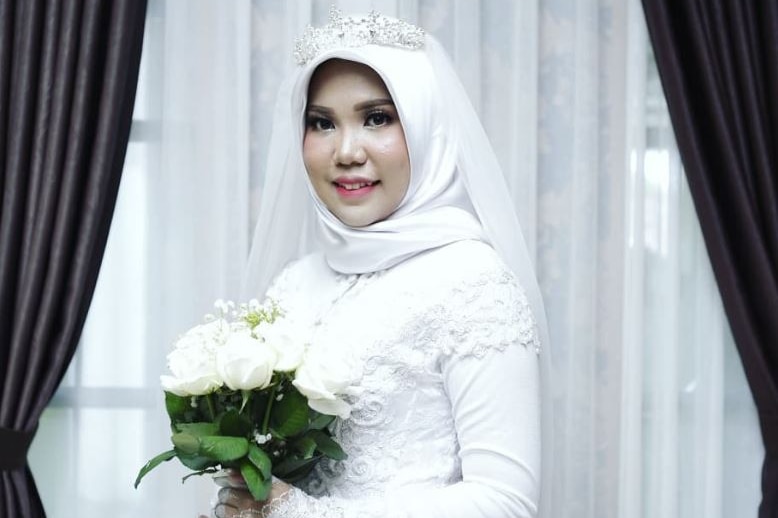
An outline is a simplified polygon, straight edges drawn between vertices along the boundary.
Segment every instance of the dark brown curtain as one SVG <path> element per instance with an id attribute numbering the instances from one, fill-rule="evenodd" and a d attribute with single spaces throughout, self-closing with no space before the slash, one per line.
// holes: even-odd
<path id="1" fill-rule="evenodd" d="M 21 518 L 46 516 L 25 457 L 39 418 L 58 385 L 76 349 L 97 278 L 114 206 L 128 141 L 141 52 L 146 6 L 146 0 L 0 0 L 0 517 Z"/>
<path id="2" fill-rule="evenodd" d="M 757 408 L 766 452 L 762 474 L 762 501 L 759 512 L 761 518 L 778 518 L 778 0 L 643 0 L 644 11 L 681 156 L 725 309 Z"/>

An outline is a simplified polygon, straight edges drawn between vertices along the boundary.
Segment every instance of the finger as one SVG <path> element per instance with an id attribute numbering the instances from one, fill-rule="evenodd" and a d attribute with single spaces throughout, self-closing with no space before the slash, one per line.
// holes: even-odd
<path id="1" fill-rule="evenodd" d="M 227 504 L 232 506 L 237 507 L 241 499 L 240 491 L 229 487 L 223 487 L 218 492 L 218 502 L 223 504 Z"/>
<path id="2" fill-rule="evenodd" d="M 215 518 L 232 518 L 237 515 L 237 509 L 231 506 L 219 503 L 214 507 L 213 512 Z"/>
<path id="3" fill-rule="evenodd" d="M 214 509 L 214 516 L 217 518 L 247 518 L 262 517 L 261 510 L 251 508 L 240 509 L 226 504 L 218 504 Z"/>
<path id="4" fill-rule="evenodd" d="M 249 492 L 245 490 L 232 488 L 222 488 L 217 493 L 218 502 L 224 504 L 239 508 L 250 507 L 255 501 Z"/>
<path id="5" fill-rule="evenodd" d="M 239 471 L 232 469 L 224 469 L 213 475 L 212 479 L 217 486 L 224 487 L 241 487 L 245 489 L 246 485 L 245 481 Z"/>

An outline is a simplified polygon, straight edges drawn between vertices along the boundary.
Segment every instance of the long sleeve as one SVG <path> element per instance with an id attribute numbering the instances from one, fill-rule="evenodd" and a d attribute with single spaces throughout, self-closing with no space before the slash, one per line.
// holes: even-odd
<path id="1" fill-rule="evenodd" d="M 409 517 L 530 517 L 536 515 L 539 495 L 540 467 L 540 408 L 538 359 L 534 348 L 515 344 L 502 351 L 492 351 L 483 358 L 469 357 L 452 359 L 445 368 L 446 387 L 452 406 L 460 448 L 463 481 L 438 491 L 435 501 L 419 502 L 416 508 L 429 507 L 420 513 L 412 512 Z"/>

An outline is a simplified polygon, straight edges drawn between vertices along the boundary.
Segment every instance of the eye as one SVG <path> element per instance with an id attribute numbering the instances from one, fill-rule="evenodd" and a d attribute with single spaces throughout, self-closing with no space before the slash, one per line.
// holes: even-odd
<path id="1" fill-rule="evenodd" d="M 365 121 L 365 126 L 372 127 L 378 127 L 387 125 L 391 123 L 393 119 L 389 114 L 383 111 L 375 111 L 368 114 Z"/>
<path id="2" fill-rule="evenodd" d="M 329 130 L 334 128 L 334 124 L 329 119 L 319 116 L 313 115 L 309 115 L 306 120 L 307 127 L 315 131 L 324 131 Z"/>

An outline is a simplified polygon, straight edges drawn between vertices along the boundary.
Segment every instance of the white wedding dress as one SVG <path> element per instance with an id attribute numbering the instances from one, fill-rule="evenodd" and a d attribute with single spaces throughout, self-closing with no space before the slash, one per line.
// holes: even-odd
<path id="1" fill-rule="evenodd" d="M 342 462 L 323 461 L 301 485 L 273 504 L 270 516 L 277 518 L 437 518 L 499 518 L 536 516 L 539 495 L 541 450 L 540 446 L 539 343 L 535 321 L 522 288 L 492 248 L 482 242 L 465 240 L 429 251 L 382 272 L 359 275 L 342 275 L 330 270 L 321 254 L 309 255 L 286 267 L 268 291 L 296 324 L 310 331 L 312 347 L 325 349 L 328 355 L 356 363 L 363 372 L 358 394 L 348 401 L 353 405 L 352 417 L 337 424 L 333 434 L 350 457 Z"/>

